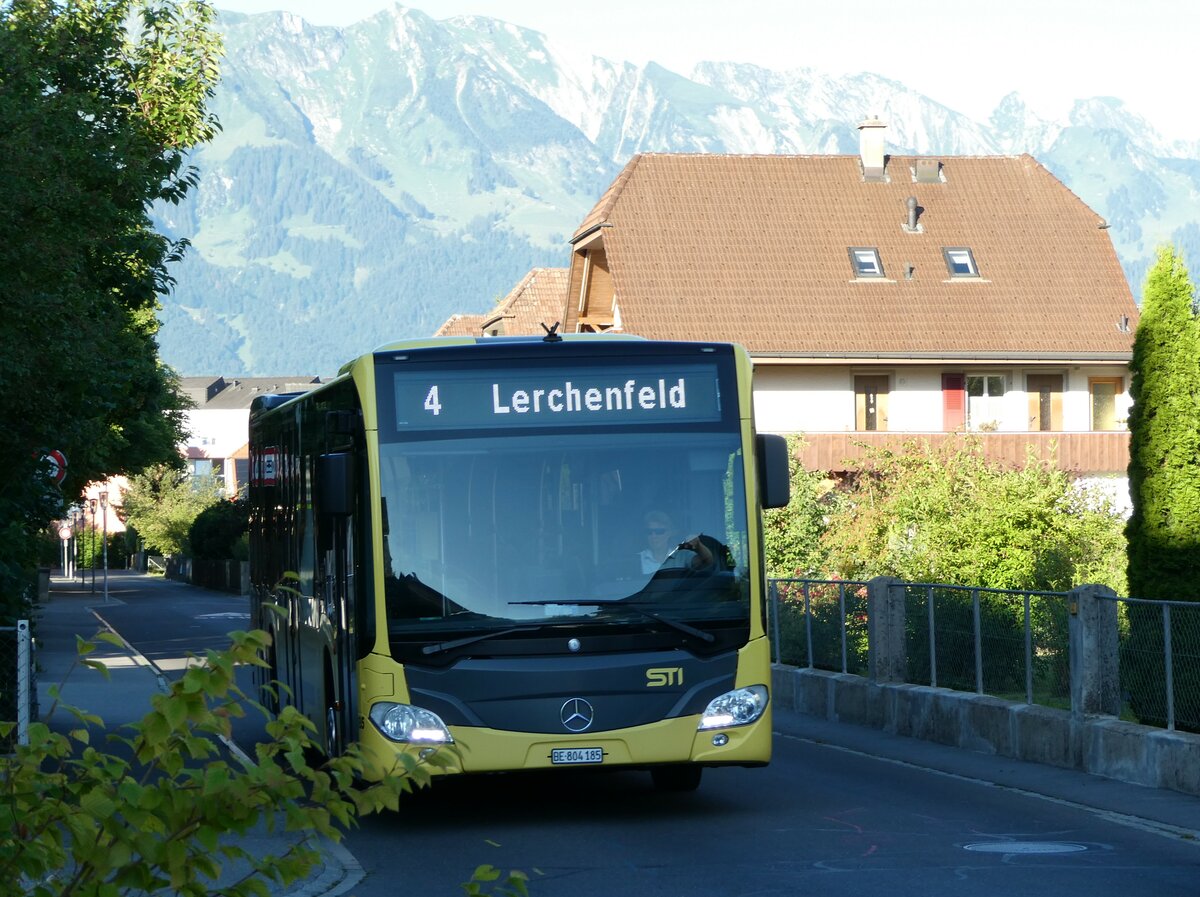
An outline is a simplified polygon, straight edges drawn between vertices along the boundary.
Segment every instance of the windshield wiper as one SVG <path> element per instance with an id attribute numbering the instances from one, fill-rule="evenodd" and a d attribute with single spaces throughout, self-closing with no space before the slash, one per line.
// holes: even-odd
<path id="1" fill-rule="evenodd" d="M 475 643 L 510 634 L 522 632 L 531 632 L 543 628 L 539 625 L 515 627 L 464 637 L 459 639 L 422 646 L 422 654 L 430 655 L 452 650 Z"/>
<path id="2" fill-rule="evenodd" d="M 646 617 L 683 633 L 699 639 L 707 643 L 716 642 L 716 637 L 712 634 L 683 622 L 653 612 L 640 605 L 623 600 L 615 601 L 601 601 L 589 599 L 542 599 L 540 600 L 514 601 L 508 603 L 515 605 L 531 605 L 542 606 L 558 604 L 570 606 L 596 606 L 609 608 L 616 607 L 632 609 Z"/>

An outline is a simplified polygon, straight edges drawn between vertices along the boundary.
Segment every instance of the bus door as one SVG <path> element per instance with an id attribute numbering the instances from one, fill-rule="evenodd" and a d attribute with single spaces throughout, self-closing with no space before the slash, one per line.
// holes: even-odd
<path id="1" fill-rule="evenodd" d="M 318 474 L 322 579 L 320 593 L 322 615 L 330 630 L 329 667 L 326 671 L 324 719 L 328 747 L 337 752 L 358 735 L 350 726 L 356 718 L 351 674 L 357 653 L 352 642 L 355 598 L 353 508 L 355 494 L 353 455 L 347 451 L 320 455 Z"/>

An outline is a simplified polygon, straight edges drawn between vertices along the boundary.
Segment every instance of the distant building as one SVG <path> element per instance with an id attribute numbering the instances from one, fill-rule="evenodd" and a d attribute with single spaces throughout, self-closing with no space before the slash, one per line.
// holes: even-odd
<path id="1" fill-rule="evenodd" d="M 248 422 L 250 405 L 257 395 L 306 392 L 320 384 L 319 377 L 244 377 L 227 379 L 219 376 L 181 378 L 182 390 L 197 406 L 185 412 L 185 426 L 189 433 L 188 441 L 182 447 L 189 472 L 193 476 L 212 477 L 221 483 L 227 495 L 234 496 L 248 480 Z"/>
<path id="2" fill-rule="evenodd" d="M 543 325 L 548 328 L 564 320 L 564 303 L 569 275 L 568 268 L 538 268 L 529 271 L 492 312 L 479 315 L 453 315 L 436 331 L 435 336 L 493 336 L 541 334 Z"/>

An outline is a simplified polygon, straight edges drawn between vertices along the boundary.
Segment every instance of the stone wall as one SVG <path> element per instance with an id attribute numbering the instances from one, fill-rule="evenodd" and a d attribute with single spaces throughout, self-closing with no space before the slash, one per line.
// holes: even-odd
<path id="1" fill-rule="evenodd" d="M 1071 711 L 1008 701 L 986 695 L 903 683 L 904 650 L 903 582 L 882 577 L 869 583 L 869 675 L 865 677 L 776 664 L 773 669 L 773 696 L 777 706 L 833 721 L 855 724 L 989 754 L 1081 770 L 1122 781 L 1200 795 L 1200 735 L 1145 726 L 1119 720 L 1118 656 L 1116 606 L 1110 591 L 1089 585 L 1071 592 L 1070 645 Z"/>

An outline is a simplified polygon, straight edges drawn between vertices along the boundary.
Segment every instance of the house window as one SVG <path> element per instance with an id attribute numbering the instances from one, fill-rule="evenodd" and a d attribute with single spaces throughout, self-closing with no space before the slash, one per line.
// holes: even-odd
<path id="1" fill-rule="evenodd" d="M 949 273 L 953 277 L 978 277 L 979 273 L 971 250 L 967 248 L 944 248 L 943 251 Z"/>
<path id="2" fill-rule="evenodd" d="M 235 459 L 234 471 L 236 480 L 236 487 L 239 494 L 245 494 L 249 481 L 249 458 L 245 459 Z"/>
<path id="3" fill-rule="evenodd" d="M 1005 391 L 1005 377 L 999 374 L 972 374 L 965 377 L 966 399 L 966 427 L 971 430 L 989 431 L 998 429 L 1003 416 L 1002 411 L 1002 404 Z"/>
<path id="4" fill-rule="evenodd" d="M 192 459 L 187 462 L 188 475 L 192 480 L 193 489 L 199 489 L 203 481 L 214 481 L 219 484 L 223 482 L 224 466 L 224 459 Z"/>
<path id="5" fill-rule="evenodd" d="M 856 278 L 882 278 L 884 273 L 877 248 L 867 247 L 850 247 L 848 251 L 854 273 Z"/>
<path id="6" fill-rule="evenodd" d="M 1091 429 L 1098 431 L 1113 431 L 1124 428 L 1124 421 L 1118 421 L 1117 412 L 1117 396 L 1123 392 L 1123 378 L 1089 378 L 1089 391 L 1091 399 Z"/>
<path id="7" fill-rule="evenodd" d="M 1027 391 L 1029 398 L 1029 427 L 1031 431 L 1054 432 L 1061 431 L 1063 427 L 1062 416 L 1063 374 L 1030 374 L 1027 378 Z"/>
<path id="8" fill-rule="evenodd" d="M 859 375 L 854 377 L 855 401 L 855 429 L 859 431 L 887 431 L 887 406 L 889 379 L 887 375 Z"/>

